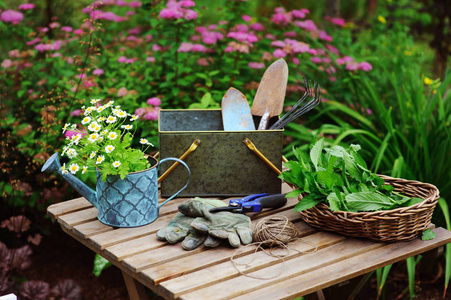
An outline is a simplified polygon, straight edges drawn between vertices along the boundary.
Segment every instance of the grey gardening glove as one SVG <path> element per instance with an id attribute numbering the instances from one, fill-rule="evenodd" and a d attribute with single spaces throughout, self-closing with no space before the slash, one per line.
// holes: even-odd
<path id="1" fill-rule="evenodd" d="M 186 207 L 185 203 L 182 203 L 179 207 L 180 213 L 179 213 L 172 219 L 170 221 L 168 225 L 157 232 L 157 239 L 164 240 L 172 244 L 176 243 L 182 240 L 182 247 L 187 250 L 193 250 L 201 244 L 204 243 L 208 247 L 214 247 L 220 244 L 220 240 L 215 239 L 209 236 L 207 232 L 197 231 L 190 227 L 190 224 L 198 215 L 191 216 L 183 214 L 183 209 L 180 209 L 180 207 Z M 222 201 L 197 198 L 198 206 L 208 205 L 208 209 L 216 207 L 227 206 Z M 191 200 L 186 201 L 190 202 Z"/>
<path id="2" fill-rule="evenodd" d="M 239 247 L 241 243 L 245 245 L 251 243 L 253 239 L 253 234 L 251 228 L 250 218 L 245 215 L 228 212 L 209 213 L 210 208 L 214 208 L 207 203 L 201 201 L 204 199 L 195 198 L 184 203 L 179 206 L 179 210 L 186 215 L 194 217 L 198 217 L 190 224 L 191 227 L 200 232 L 208 233 L 211 238 L 222 239 L 227 239 L 230 245 L 235 248 Z"/>

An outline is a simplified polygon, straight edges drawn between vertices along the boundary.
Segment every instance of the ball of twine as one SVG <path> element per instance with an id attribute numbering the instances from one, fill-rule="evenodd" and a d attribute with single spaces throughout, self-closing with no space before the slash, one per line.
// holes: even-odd
<path id="1" fill-rule="evenodd" d="M 270 247 L 277 246 L 282 247 L 286 247 L 286 244 L 296 239 L 300 233 L 293 223 L 289 221 L 287 217 L 283 216 L 272 216 L 274 217 L 265 218 L 261 220 L 255 225 L 254 230 L 254 241 L 260 243 L 264 246 Z"/>

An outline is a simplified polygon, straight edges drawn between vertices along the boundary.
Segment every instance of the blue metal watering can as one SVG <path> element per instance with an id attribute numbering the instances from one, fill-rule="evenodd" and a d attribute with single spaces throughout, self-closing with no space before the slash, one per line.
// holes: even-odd
<path id="1" fill-rule="evenodd" d="M 106 181 L 101 180 L 101 173 L 97 170 L 97 182 L 95 191 L 78 178 L 69 173 L 63 174 L 58 156 L 58 153 L 54 153 L 46 162 L 40 171 L 45 172 L 57 172 L 66 180 L 84 197 L 98 209 L 98 219 L 104 224 L 116 227 L 135 227 L 145 225 L 151 223 L 158 217 L 160 208 L 175 197 L 187 187 L 189 183 L 191 174 L 189 169 L 185 162 L 177 158 L 166 158 L 161 160 L 160 164 L 166 161 L 176 161 L 185 166 L 188 171 L 188 180 L 185 186 L 158 206 L 158 171 L 159 163 L 154 157 L 147 156 L 152 166 L 144 171 L 130 173 L 122 180 L 119 175 L 108 175 Z"/>

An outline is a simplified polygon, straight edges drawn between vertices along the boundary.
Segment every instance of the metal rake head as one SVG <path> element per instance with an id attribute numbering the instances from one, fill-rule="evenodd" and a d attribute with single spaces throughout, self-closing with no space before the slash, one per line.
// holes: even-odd
<path id="1" fill-rule="evenodd" d="M 269 128 L 271 130 L 276 129 L 280 129 L 284 127 L 289 123 L 306 113 L 315 107 L 320 103 L 322 95 L 322 88 L 317 82 L 313 82 L 304 77 L 305 94 L 301 98 L 285 115 Z"/>

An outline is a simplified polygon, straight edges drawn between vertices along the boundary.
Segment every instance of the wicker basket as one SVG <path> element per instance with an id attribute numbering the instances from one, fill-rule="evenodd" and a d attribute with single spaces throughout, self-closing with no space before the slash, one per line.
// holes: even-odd
<path id="1" fill-rule="evenodd" d="M 424 199 L 423 202 L 408 207 L 404 207 L 391 210 L 368 212 L 346 212 L 342 211 L 332 212 L 326 204 L 322 202 L 312 208 L 300 212 L 302 219 L 311 226 L 323 230 L 332 231 L 350 236 L 359 237 L 363 237 L 378 241 L 385 241 L 390 242 L 411 240 L 417 237 L 422 231 L 426 230 L 431 221 L 432 215 L 439 198 L 439 190 L 433 185 L 416 181 L 394 178 L 382 175 L 378 175 L 388 184 L 392 185 L 397 192 L 401 192 L 410 197 L 418 197 Z M 302 200 L 302 194 L 298 198 Z"/>

